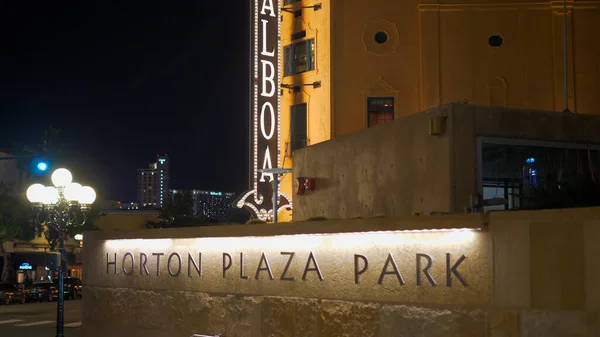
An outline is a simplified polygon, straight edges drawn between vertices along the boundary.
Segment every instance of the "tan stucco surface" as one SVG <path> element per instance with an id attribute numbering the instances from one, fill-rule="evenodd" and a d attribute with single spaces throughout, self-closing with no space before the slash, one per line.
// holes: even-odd
<path id="1" fill-rule="evenodd" d="M 316 177 L 316 189 L 301 196 L 293 195 L 294 208 L 293 212 L 294 220 L 298 221 L 321 216 L 331 219 L 346 219 L 361 217 L 410 215 L 415 212 L 448 211 L 452 208 L 451 187 L 451 140 L 449 136 L 433 137 L 429 135 L 429 122 L 426 113 L 404 117 L 402 120 L 333 139 L 295 152 L 293 177 Z"/>

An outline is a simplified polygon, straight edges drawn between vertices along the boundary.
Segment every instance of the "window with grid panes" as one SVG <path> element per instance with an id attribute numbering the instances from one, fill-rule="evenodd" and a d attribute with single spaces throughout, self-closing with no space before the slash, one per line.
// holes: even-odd
<path id="1" fill-rule="evenodd" d="M 314 39 L 309 39 L 304 41 L 298 42 L 284 47 L 284 76 L 289 76 L 298 74 L 313 70 L 315 70 Z"/>
<path id="2" fill-rule="evenodd" d="M 393 97 L 374 97 L 367 99 L 367 117 L 368 127 L 372 127 L 376 125 L 386 123 L 394 120 L 394 101 Z"/>

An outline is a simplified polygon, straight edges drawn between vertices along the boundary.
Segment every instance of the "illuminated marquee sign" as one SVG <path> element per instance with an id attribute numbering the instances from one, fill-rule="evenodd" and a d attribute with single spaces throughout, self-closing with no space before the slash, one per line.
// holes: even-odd
<path id="1" fill-rule="evenodd" d="M 269 169 L 278 167 L 280 160 L 280 17 L 280 5 L 278 0 L 254 0 L 254 38 L 253 69 L 254 78 L 253 91 L 253 164 L 252 168 L 253 176 L 253 189 L 245 193 L 239 200 L 237 204 L 238 208 L 247 207 L 252 210 L 259 219 L 266 221 L 273 219 L 273 191 L 272 182 L 274 178 L 273 174 L 260 172 L 259 169 Z M 279 192 L 277 209 L 291 208 L 291 200 L 284 194 Z"/>
<path id="2" fill-rule="evenodd" d="M 104 286 L 127 287 L 142 284 L 150 287 L 219 293 L 234 293 L 370 300 L 419 301 L 435 301 L 450 299 L 466 304 L 491 302 L 490 286 L 492 278 L 490 244 L 482 234 L 474 231 L 419 233 L 394 232 L 390 233 L 356 233 L 259 237 L 204 238 L 191 239 L 108 240 L 94 254 L 94 259 L 102 261 L 94 269 L 92 277 Z"/>

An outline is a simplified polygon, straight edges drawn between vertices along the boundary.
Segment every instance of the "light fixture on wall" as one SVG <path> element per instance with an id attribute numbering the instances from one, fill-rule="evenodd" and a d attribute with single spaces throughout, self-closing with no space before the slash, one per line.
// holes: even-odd
<path id="1" fill-rule="evenodd" d="M 441 115 L 433 115 L 429 116 L 429 134 L 433 136 L 434 135 L 441 135 L 445 134 L 445 125 L 446 117 Z"/>
<path id="2" fill-rule="evenodd" d="M 320 10 L 322 9 L 322 5 L 323 4 L 319 3 L 314 5 L 308 6 L 295 7 L 293 8 L 300 9 L 308 9 L 312 8 L 315 11 Z M 290 8 L 284 8 L 286 7 L 282 8 L 281 9 L 282 12 L 291 13 L 295 13 L 297 10 Z"/>

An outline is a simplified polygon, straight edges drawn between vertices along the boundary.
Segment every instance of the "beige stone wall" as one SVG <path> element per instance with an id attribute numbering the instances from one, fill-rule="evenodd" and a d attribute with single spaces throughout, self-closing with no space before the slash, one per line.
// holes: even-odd
<path id="1" fill-rule="evenodd" d="M 427 336 L 493 337 L 585 337 L 600 336 L 600 323 L 597 313 L 549 311 L 486 309 L 474 308 L 432 308 L 417 306 L 286 297 L 261 297 L 179 291 L 155 291 L 97 287 L 93 286 L 84 289 L 84 316 L 83 327 L 85 336 L 138 337 L 187 337 L 194 333 L 205 334 L 221 334 L 231 337 L 251 337 L 274 336 L 280 337 L 329 336 L 404 337 Z"/>
<path id="2" fill-rule="evenodd" d="M 523 337 L 528 336 L 600 336 L 600 274 L 597 267 L 600 236 L 600 208 L 512 212 L 303 222 L 274 225 L 245 225 L 135 231 L 89 232 L 84 234 L 84 327 L 86 336 L 188 336 L 195 333 L 235 336 L 503 336 Z M 452 263 L 462 253 L 466 258 L 458 270 L 469 284 L 463 287 L 454 274 L 452 288 L 443 282 L 447 268 L 432 268 L 431 273 L 438 282 L 436 286 L 429 285 L 421 273 L 423 284 L 415 285 L 416 266 L 404 258 L 418 253 L 430 254 L 435 262 L 444 261 L 445 252 L 451 252 Z M 386 252 L 392 252 L 406 283 L 400 286 L 392 273 L 380 285 L 377 281 Z M 353 254 L 368 255 L 371 268 L 356 284 Z M 324 278 L 320 281 L 313 270 L 306 280 L 301 277 L 308 253 L 314 253 Z M 202 277 L 185 264 L 187 252 L 203 255 Z M 298 260 L 290 265 L 288 276 L 296 277 L 295 281 L 281 280 L 287 259 L 281 259 L 280 251 L 295 252 Z M 179 252 L 184 259 L 180 275 L 176 268 L 169 269 L 166 261 L 173 252 Z M 274 278 L 270 279 L 266 270 L 257 273 L 261 252 L 266 254 Z M 221 257 L 224 252 L 231 253 L 233 265 L 224 276 Z M 461 227 L 478 231 L 413 232 L 424 229 L 448 229 Z M 149 257 L 147 274 L 139 263 L 139 252 L 146 252 Z M 163 253 L 161 267 L 150 261 L 152 252 Z M 247 254 L 244 266 L 235 260 L 240 252 Z M 120 258 L 130 251 L 136 262 Z"/>

